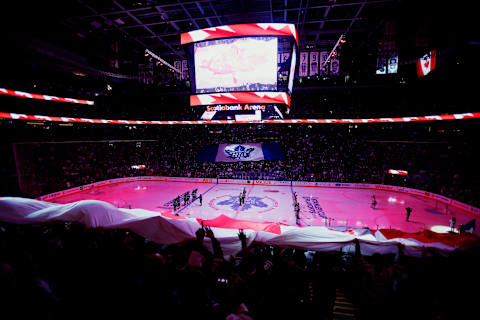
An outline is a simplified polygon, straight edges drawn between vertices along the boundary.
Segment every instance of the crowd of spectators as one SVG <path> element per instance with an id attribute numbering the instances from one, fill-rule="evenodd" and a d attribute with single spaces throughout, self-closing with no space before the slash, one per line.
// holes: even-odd
<path id="1" fill-rule="evenodd" d="M 2 223 L 0 227 L 0 288 L 3 319 L 127 319 L 173 318 L 178 319 L 306 319 L 310 318 L 331 319 L 337 316 L 334 312 L 348 313 L 358 319 L 442 319 L 467 318 L 473 314 L 475 297 L 469 289 L 478 287 L 478 277 L 474 276 L 478 269 L 478 248 L 474 247 L 444 257 L 435 252 L 425 251 L 422 258 L 405 257 L 399 244 L 399 254 L 362 256 L 357 241 L 355 253 L 306 251 L 298 249 L 276 247 L 254 242 L 248 245 L 244 232 L 238 231 L 243 249 L 235 255 L 225 257 L 212 229 L 205 226 L 196 232 L 196 238 L 169 245 L 154 243 L 127 230 L 87 229 L 79 223 L 58 223 L 27 225 L 14 225 Z M 343 309 L 338 309 L 337 293 L 342 292 Z M 206 237 L 213 243 L 213 253 L 204 244 Z"/>
<path id="2" fill-rule="evenodd" d="M 131 126 L 119 127 L 108 125 L 61 128 L 36 128 L 29 132 L 47 132 L 44 138 L 48 141 L 59 135 L 75 141 L 80 137 L 94 141 L 58 142 L 14 143 L 15 161 L 23 195 L 36 196 L 102 180 L 135 175 L 154 175 L 208 178 L 224 178 L 366 183 L 396 184 L 438 193 L 478 206 L 478 175 L 475 168 L 474 153 L 476 142 L 469 138 L 476 123 L 470 125 L 440 124 L 427 127 L 422 124 L 363 126 L 345 125 L 323 126 L 299 125 L 164 126 Z M 285 159 L 274 161 L 239 162 L 200 162 L 195 158 L 201 149 L 207 145 L 225 143 L 263 143 L 275 141 L 281 143 Z M 407 170 L 408 176 L 392 176 L 387 173 L 388 169 Z M 132 165 L 147 165 L 145 170 L 132 169 Z"/>
<path id="3" fill-rule="evenodd" d="M 72 142 L 64 143 L 21 143 L 13 145 L 17 156 L 17 167 L 20 174 L 19 181 L 24 193 L 34 195 L 49 191 L 60 190 L 103 180 L 138 175 L 153 175 L 158 169 L 157 165 L 159 157 L 158 141 L 154 140 L 129 141 Z M 33 165 L 31 159 L 36 159 Z"/>

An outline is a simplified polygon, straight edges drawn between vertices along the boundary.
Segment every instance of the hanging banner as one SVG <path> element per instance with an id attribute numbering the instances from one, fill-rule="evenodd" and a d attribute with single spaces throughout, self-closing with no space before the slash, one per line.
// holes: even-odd
<path id="1" fill-rule="evenodd" d="M 329 71 L 329 64 L 327 63 L 326 62 L 328 58 L 329 54 L 328 51 L 323 51 L 321 52 L 320 53 L 320 74 L 321 76 L 325 76 L 328 75 Z"/>
<path id="2" fill-rule="evenodd" d="M 174 61 L 174 68 L 175 68 L 180 71 L 182 70 L 182 62 L 178 60 L 179 61 Z M 176 72 L 175 73 L 175 78 L 179 79 L 183 76 L 180 73 Z"/>
<path id="3" fill-rule="evenodd" d="M 436 50 L 432 50 L 419 59 L 417 61 L 417 76 L 420 77 L 424 76 L 431 72 L 431 71 L 435 69 L 436 61 Z"/>
<path id="4" fill-rule="evenodd" d="M 299 77 L 304 77 L 308 76 L 308 52 L 301 52 L 300 55 Z"/>
<path id="5" fill-rule="evenodd" d="M 339 59 L 337 58 L 333 58 L 331 59 L 330 70 L 330 74 L 333 75 L 339 75 Z"/>
<path id="6" fill-rule="evenodd" d="M 279 143 L 274 142 L 270 143 L 256 143 L 234 144 L 224 144 L 210 145 L 203 147 L 196 157 L 197 161 L 233 162 L 242 161 L 252 161 L 275 160 L 283 160 L 284 158 L 282 147 Z"/>
<path id="7" fill-rule="evenodd" d="M 310 61 L 309 76 L 313 76 L 318 74 L 319 53 L 320 52 L 310 52 Z"/>
<path id="8" fill-rule="evenodd" d="M 391 52 L 388 59 L 387 72 L 389 74 L 393 74 L 397 73 L 398 69 L 398 54 L 395 52 Z"/>
<path id="9" fill-rule="evenodd" d="M 189 79 L 188 62 L 187 60 L 182 60 L 182 79 L 186 80 Z"/>
<path id="10" fill-rule="evenodd" d="M 377 63 L 376 70 L 376 74 L 386 74 L 386 60 L 384 56 L 383 56 L 379 53 L 377 57 Z"/>

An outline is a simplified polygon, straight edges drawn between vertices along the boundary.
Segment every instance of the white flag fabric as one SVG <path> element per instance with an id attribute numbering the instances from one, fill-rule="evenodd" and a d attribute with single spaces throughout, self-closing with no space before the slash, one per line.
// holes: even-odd
<path id="1" fill-rule="evenodd" d="M 368 229 L 337 229 L 321 226 L 296 227 L 277 223 L 252 222 L 245 220 L 236 220 L 225 215 L 221 215 L 214 219 L 206 220 L 206 224 L 211 226 L 226 256 L 233 255 L 241 251 L 241 243 L 237 236 L 239 229 L 244 229 L 247 237 L 247 245 L 253 241 L 274 245 L 320 251 L 336 251 L 352 247 L 354 239 L 359 239 L 361 246 L 362 254 L 397 252 L 399 242 L 404 246 L 404 254 L 414 256 L 421 256 L 426 248 L 438 249 L 444 251 L 452 251 L 460 245 L 441 235 L 427 230 L 421 233 L 412 234 L 393 229 L 383 229 L 373 232 Z M 57 221 L 70 222 L 80 222 L 89 228 L 126 229 L 157 243 L 166 244 L 178 243 L 195 237 L 195 232 L 202 226 L 196 218 L 175 217 L 172 213 L 151 211 L 142 209 L 130 209 L 118 208 L 107 202 L 95 200 L 86 200 L 65 204 L 59 204 L 24 198 L 2 197 L 0 201 L 0 221 L 19 224 L 51 222 Z"/>

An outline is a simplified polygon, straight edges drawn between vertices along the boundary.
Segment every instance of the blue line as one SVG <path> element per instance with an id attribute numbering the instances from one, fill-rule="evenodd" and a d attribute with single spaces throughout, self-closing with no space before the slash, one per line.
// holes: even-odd
<path id="1" fill-rule="evenodd" d="M 180 212 L 185 209 L 190 205 L 194 203 L 196 201 L 193 201 L 189 203 L 185 206 L 179 210 L 174 213 L 178 213 L 177 214 Z M 215 187 L 217 185 L 214 185 L 211 187 L 206 191 L 202 194 L 201 193 L 202 197 L 202 199 L 204 194 L 205 194 Z"/>

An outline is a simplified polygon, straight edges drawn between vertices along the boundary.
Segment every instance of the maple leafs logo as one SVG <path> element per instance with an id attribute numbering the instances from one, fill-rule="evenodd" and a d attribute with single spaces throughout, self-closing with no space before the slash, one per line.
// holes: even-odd
<path id="1" fill-rule="evenodd" d="M 245 202 L 241 210 L 241 211 L 245 211 L 250 209 L 254 207 L 259 208 L 267 208 L 268 204 L 263 201 L 263 198 L 259 197 L 248 197 Z M 229 198 L 225 200 L 219 202 L 215 205 L 224 206 L 229 206 L 232 210 L 237 211 L 240 206 L 239 201 L 239 197 L 237 196 L 229 196 Z"/>
<path id="2" fill-rule="evenodd" d="M 225 152 L 229 158 L 234 159 L 242 159 L 240 158 L 248 159 L 250 156 L 251 152 L 255 150 L 255 148 L 253 147 L 246 147 L 241 145 L 237 145 L 235 146 L 231 146 L 225 147 Z"/>

